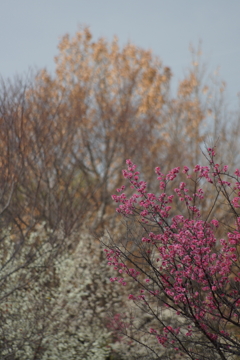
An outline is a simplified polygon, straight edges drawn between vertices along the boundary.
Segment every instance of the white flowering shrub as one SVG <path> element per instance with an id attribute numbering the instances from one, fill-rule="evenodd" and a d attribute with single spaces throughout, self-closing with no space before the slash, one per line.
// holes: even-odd
<path id="1" fill-rule="evenodd" d="M 0 246 L 0 263 L 1 267 L 0 278 L 0 358 L 14 360 L 48 359 L 75 360 L 83 359 L 92 360 L 155 359 L 154 354 L 149 354 L 148 349 L 141 345 L 151 341 L 154 349 L 155 337 L 149 339 L 149 335 L 142 331 L 145 325 L 153 323 L 151 316 L 140 309 L 132 310 L 129 306 L 132 302 L 127 300 L 128 285 L 114 286 L 109 279 L 112 274 L 111 268 L 106 266 L 106 261 L 101 244 L 84 230 L 65 239 L 61 231 L 55 232 L 49 230 L 44 223 L 29 234 L 26 233 L 22 241 L 19 241 L 12 229 L 2 231 Z M 133 337 L 138 339 L 139 343 L 132 341 Z M 136 322 L 134 318 L 142 320 Z"/>
<path id="2" fill-rule="evenodd" d="M 114 360 L 127 359 L 149 359 L 148 349 L 130 339 L 126 334 L 125 330 L 132 332 L 131 325 L 133 318 L 133 313 L 122 300 L 127 298 L 127 287 L 120 285 L 116 288 L 109 280 L 112 271 L 106 267 L 103 251 L 101 244 L 93 238 L 86 231 L 81 233 L 78 244 L 74 251 L 70 254 L 65 253 L 56 263 L 55 269 L 59 280 L 59 286 L 52 301 L 52 315 L 53 321 L 49 328 L 50 335 L 44 341 L 45 351 L 42 359 L 74 359 L 99 360 L 110 359 Z M 146 333 L 139 331 L 139 324 L 137 332 L 143 342 L 146 338 Z M 151 318 L 142 312 L 142 322 L 150 322 Z M 71 237 L 68 242 L 72 241 Z"/>
<path id="3" fill-rule="evenodd" d="M 12 359 L 29 359 L 40 345 L 45 331 L 49 309 L 47 305 L 51 295 L 51 290 L 54 279 L 54 269 L 51 263 L 59 248 L 56 244 L 51 245 L 52 233 L 45 230 L 43 224 L 34 232 L 19 238 L 13 228 L 1 232 L 0 253 L 0 297 L 1 315 L 0 319 L 1 323 L 0 330 L 0 352 L 1 358 Z"/>
<path id="4" fill-rule="evenodd" d="M 51 324 L 49 329 L 50 335 L 44 339 L 45 352 L 42 359 L 88 359 L 95 360 L 106 359 L 110 351 L 111 334 L 105 325 L 107 312 L 111 310 L 113 302 L 118 303 L 119 299 L 117 292 L 107 285 L 109 281 L 104 268 L 104 264 L 101 263 L 102 251 L 99 244 L 89 236 L 82 234 L 77 246 L 72 254 L 65 254 L 56 261 L 55 268 L 57 276 L 59 279 L 59 286 L 52 299 L 52 311 L 51 316 L 54 320 Z"/>
<path id="5" fill-rule="evenodd" d="M 0 312 L 0 359 L 24 360 L 35 359 L 85 359 L 98 360 L 110 358 L 110 354 L 113 350 L 112 343 L 113 339 L 112 330 L 108 325 L 110 315 L 121 308 L 121 298 L 117 290 L 109 284 L 110 271 L 106 270 L 104 255 L 99 243 L 88 235 L 86 231 L 63 241 L 63 236 L 46 229 L 44 223 L 24 238 L 19 242 L 13 230 L 2 231 L 0 246 L 0 263 L 1 267 L 0 280 Z M 77 239 L 78 243 L 73 250 L 68 251 L 68 245 Z"/>

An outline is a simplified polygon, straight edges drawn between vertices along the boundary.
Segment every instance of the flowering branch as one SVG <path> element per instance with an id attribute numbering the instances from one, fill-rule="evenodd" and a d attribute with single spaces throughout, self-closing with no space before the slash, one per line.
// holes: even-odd
<path id="1" fill-rule="evenodd" d="M 127 160 L 127 169 L 123 170 L 123 177 L 129 181 L 133 194 L 127 197 L 124 186 L 117 189 L 118 195 L 112 195 L 113 200 L 118 204 L 117 212 L 127 219 L 132 220 L 142 231 L 141 239 L 132 235 L 127 237 L 124 245 L 114 242 L 105 249 L 108 262 L 120 275 L 109 279 L 124 285 L 133 281 L 136 285 L 128 298 L 139 308 L 151 315 L 155 326 L 144 330 L 154 337 L 161 348 L 171 349 L 192 359 L 211 359 L 215 357 L 221 359 L 229 359 L 236 355 L 240 355 L 239 331 L 240 281 L 239 251 L 240 231 L 240 219 L 237 210 L 240 205 L 240 170 L 236 169 L 233 174 L 228 173 L 228 166 L 221 166 L 215 162 L 215 149 L 208 148 L 208 166 L 196 165 L 192 171 L 185 165 L 182 170 L 187 182 L 177 182 L 181 172 L 179 167 L 172 169 L 168 174 L 163 174 L 158 166 L 155 170 L 160 190 L 159 194 L 147 193 L 147 182 L 140 180 L 140 174 L 131 160 Z M 216 204 L 223 201 L 232 217 L 230 224 L 220 223 L 217 218 L 220 213 L 213 214 Z M 208 216 L 204 218 L 202 214 L 202 203 L 209 186 L 215 195 L 210 199 Z M 174 205 L 181 203 L 187 211 L 181 214 L 177 213 Z M 172 183 L 177 185 L 172 194 L 168 189 Z M 190 181 L 194 183 L 193 190 L 187 185 Z M 224 238 L 219 238 L 216 234 L 221 234 Z M 151 349 L 156 353 L 156 347 Z"/>

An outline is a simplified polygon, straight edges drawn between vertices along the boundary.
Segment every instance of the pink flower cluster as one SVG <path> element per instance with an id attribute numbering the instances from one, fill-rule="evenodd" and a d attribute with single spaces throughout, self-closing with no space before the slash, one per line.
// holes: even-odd
<path id="1" fill-rule="evenodd" d="M 238 248 L 240 244 L 240 217 L 236 217 L 236 226 L 228 235 L 227 239 L 217 239 L 215 234 L 219 224 L 218 220 L 214 219 L 207 221 L 201 218 L 200 204 L 204 197 L 203 187 L 198 187 L 198 179 L 204 179 L 226 196 L 230 208 L 234 209 L 240 207 L 240 184 L 236 177 L 240 177 L 240 170 L 236 169 L 235 174 L 228 177 L 228 167 L 214 163 L 215 150 L 208 148 L 210 158 L 208 166 L 195 165 L 191 175 L 189 167 L 185 166 L 182 170 L 187 179 L 195 177 L 195 190 L 191 192 L 186 182 L 180 181 L 173 194 L 167 194 L 168 182 L 176 181 L 181 172 L 179 167 L 173 169 L 167 174 L 162 173 L 159 166 L 155 170 L 159 184 L 160 194 L 147 193 L 147 186 L 146 182 L 139 180 L 140 174 L 136 170 L 136 165 L 127 159 L 127 169 L 123 171 L 123 175 L 130 183 L 130 187 L 136 191 L 128 198 L 124 192 L 124 186 L 117 190 L 121 194 L 112 196 L 113 200 L 119 204 L 117 211 L 124 216 L 130 216 L 138 217 L 143 224 L 154 225 L 153 230 L 146 233 L 142 239 L 145 253 L 143 260 L 149 259 L 147 264 L 154 270 L 147 273 L 143 266 L 142 270 L 128 267 L 123 259 L 127 259 L 123 250 L 115 249 L 105 249 L 109 264 L 121 274 L 122 278 L 115 277 L 110 281 L 117 281 L 125 285 L 123 278 L 129 277 L 139 283 L 141 295 L 129 294 L 129 299 L 135 301 L 142 301 L 148 305 L 151 297 L 159 298 L 168 306 L 175 310 L 179 317 L 183 314 L 192 320 L 193 324 L 213 343 L 219 341 L 219 336 L 229 340 L 229 334 L 224 330 L 228 324 L 235 324 L 240 318 L 240 314 L 238 308 L 240 304 L 240 286 L 232 286 L 232 282 L 240 283 L 240 271 L 238 259 Z M 169 334 L 176 336 L 180 332 L 170 326 L 163 328 L 163 335 L 151 328 L 148 332 L 156 335 L 158 342 L 164 346 L 170 341 Z M 187 208 L 189 216 L 177 215 L 171 216 L 172 202 L 183 202 Z M 214 329 L 212 322 L 216 322 L 221 330 L 217 335 Z M 184 336 L 191 337 L 193 331 L 188 329 Z M 231 189 L 228 194 L 227 188 Z"/>

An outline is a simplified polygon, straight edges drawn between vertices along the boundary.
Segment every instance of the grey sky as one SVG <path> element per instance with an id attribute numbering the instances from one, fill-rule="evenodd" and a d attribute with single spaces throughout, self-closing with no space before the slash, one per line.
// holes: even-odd
<path id="1" fill-rule="evenodd" d="M 61 36 L 68 32 L 73 35 L 81 24 L 89 25 L 94 37 L 103 36 L 110 40 L 116 33 L 122 45 L 129 40 L 139 46 L 152 49 L 154 54 L 158 55 L 166 66 L 170 66 L 175 76 L 175 83 L 183 76 L 183 72 L 188 66 L 191 60 L 188 49 L 191 42 L 196 48 L 199 40 L 202 39 L 203 58 L 208 64 L 211 70 L 220 66 L 221 78 L 227 82 L 228 96 L 231 105 L 237 105 L 237 94 L 240 90 L 240 0 L 235 0 L 0 0 L 0 47 L 1 51 L 0 62 L 0 72 L 3 77 L 11 77 L 17 73 L 21 74 L 27 71 L 29 67 L 38 68 L 47 67 L 50 71 L 54 70 L 54 57 L 57 53 L 57 45 Z"/>

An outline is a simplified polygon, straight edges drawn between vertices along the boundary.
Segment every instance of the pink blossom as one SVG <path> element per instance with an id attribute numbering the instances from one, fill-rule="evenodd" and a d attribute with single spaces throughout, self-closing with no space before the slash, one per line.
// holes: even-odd
<path id="1" fill-rule="evenodd" d="M 162 325 L 164 318 L 160 321 L 162 334 L 157 330 L 150 328 L 148 333 L 156 335 L 158 343 L 164 346 L 170 346 L 178 335 L 190 337 L 201 328 L 201 336 L 205 336 L 213 342 L 220 341 L 222 337 L 230 336 L 222 328 L 231 328 L 231 321 L 239 318 L 240 295 L 239 290 L 240 275 L 239 267 L 240 219 L 233 208 L 240 208 L 240 182 L 236 182 L 233 189 L 231 184 L 233 176 L 227 173 L 228 169 L 227 165 L 222 166 L 215 162 L 215 148 L 208 148 L 209 166 L 202 166 L 198 164 L 192 169 L 194 175 L 189 181 L 187 173 L 191 170 L 185 165 L 181 175 L 179 167 L 174 168 L 166 174 L 162 173 L 160 167 L 154 168 L 161 188 L 158 193 L 148 192 L 146 182 L 139 180 L 139 174 L 131 160 L 127 160 L 128 167 L 123 172 L 124 177 L 128 180 L 132 189 L 132 195 L 128 196 L 122 192 L 125 188 L 121 187 L 116 191 L 121 194 L 111 196 L 118 205 L 117 211 L 126 217 L 130 217 L 142 226 L 144 233 L 141 237 L 134 240 L 129 248 L 124 245 L 120 251 L 116 245 L 116 250 L 105 249 L 108 264 L 121 274 L 122 278 L 110 278 L 111 282 L 118 282 L 123 285 L 127 282 L 125 278 L 130 278 L 138 287 L 138 295 L 130 294 L 128 298 L 139 304 L 154 308 L 152 304 L 161 304 L 170 309 L 176 314 L 176 321 L 181 322 L 183 316 L 194 324 L 194 329 L 190 325 L 180 332 L 180 327 L 173 327 L 169 324 Z M 216 191 L 216 199 L 220 191 L 230 209 L 228 213 L 234 216 L 230 229 L 227 235 L 220 221 L 202 215 L 202 210 L 206 205 L 213 209 L 216 204 L 211 204 L 211 198 L 204 199 L 204 185 L 212 191 Z M 220 330 L 216 335 L 212 328 L 213 323 L 218 324 Z M 173 194 L 169 191 L 169 187 L 174 179 L 175 187 Z M 177 213 L 172 212 L 185 207 L 186 213 Z M 240 178 L 240 170 L 236 169 L 234 175 Z M 219 239 L 219 231 L 223 230 L 224 236 Z M 187 178 L 186 182 L 180 181 L 183 177 Z M 134 250 L 130 252 L 131 246 Z M 161 315 L 161 311 L 156 317 Z"/>

